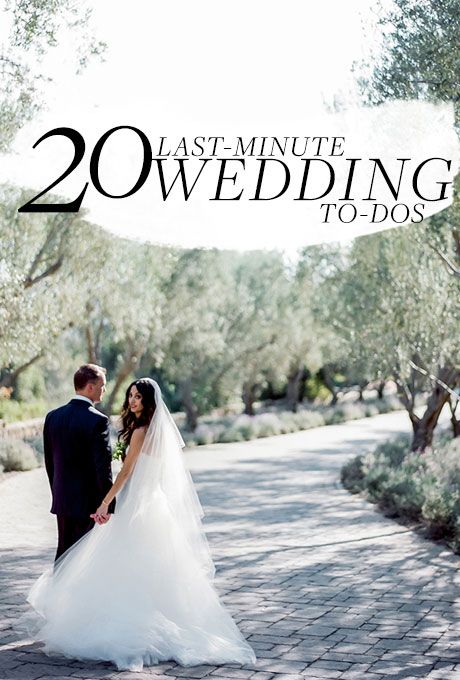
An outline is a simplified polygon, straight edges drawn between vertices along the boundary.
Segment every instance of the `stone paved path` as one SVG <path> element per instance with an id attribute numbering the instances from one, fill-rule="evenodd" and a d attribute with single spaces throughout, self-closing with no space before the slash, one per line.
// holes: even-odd
<path id="1" fill-rule="evenodd" d="M 55 535 L 54 520 L 48 513 L 49 494 L 43 470 L 15 475 L 0 484 L 0 679 L 120 678 L 127 680 L 193 678 L 280 680 L 339 678 L 343 680 L 374 680 L 390 678 L 460 679 L 460 657 L 459 558 L 441 545 L 427 541 L 410 528 L 379 515 L 373 506 L 341 489 L 338 472 L 345 459 L 408 427 L 406 414 L 394 413 L 355 422 L 245 443 L 204 447 L 187 452 L 187 460 L 207 515 L 206 526 L 217 568 L 216 587 L 259 657 L 254 667 L 233 665 L 184 668 L 170 662 L 146 669 L 142 673 L 118 672 L 110 664 L 81 663 L 60 657 L 48 658 L 37 646 L 15 634 L 10 626 L 24 608 L 24 595 L 31 583 L 52 560 Z"/>

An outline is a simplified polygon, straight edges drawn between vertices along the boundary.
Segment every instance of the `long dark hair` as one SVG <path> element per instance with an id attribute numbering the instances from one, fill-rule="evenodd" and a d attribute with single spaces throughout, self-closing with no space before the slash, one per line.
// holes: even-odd
<path id="1" fill-rule="evenodd" d="M 132 382 L 127 389 L 121 413 L 121 429 L 118 435 L 118 439 L 128 446 L 134 429 L 144 426 L 148 426 L 156 409 L 154 382 L 151 378 L 141 378 Z M 130 411 L 129 404 L 129 394 L 134 385 L 142 397 L 142 404 L 143 408 L 138 418 Z"/>

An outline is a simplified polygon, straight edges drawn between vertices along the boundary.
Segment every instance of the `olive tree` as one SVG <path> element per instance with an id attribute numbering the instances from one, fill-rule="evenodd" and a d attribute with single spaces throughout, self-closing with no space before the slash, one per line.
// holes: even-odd
<path id="1" fill-rule="evenodd" d="M 423 450 L 431 444 L 434 430 L 442 409 L 459 378 L 458 359 L 460 348 L 460 302 L 458 282 L 443 269 L 425 246 L 423 236 L 429 225 L 421 224 L 390 230 L 355 240 L 349 256 L 349 265 L 338 286 L 336 298 L 336 312 L 339 322 L 338 330 L 344 329 L 351 354 L 360 358 L 375 375 L 391 377 L 395 380 L 401 400 L 408 412 L 413 430 L 412 450 Z M 416 412 L 416 397 L 424 391 L 429 394 L 421 415 Z"/>
<path id="2" fill-rule="evenodd" d="M 459 93 L 460 71 L 459 47 L 460 41 L 460 0 L 446 0 L 440 3 L 433 0 L 395 0 L 390 4 L 380 4 L 378 14 L 378 24 L 383 38 L 366 60 L 356 65 L 357 76 L 361 86 L 362 95 L 367 102 L 376 103 L 395 98 L 451 102 L 454 108 L 456 131 L 460 133 L 460 120 Z M 429 219 L 432 229 L 424 236 L 425 242 L 439 257 L 449 273 L 460 279 L 460 226 L 459 175 L 454 180 L 454 201 L 450 207 Z M 454 413 L 459 400 L 451 398 L 450 388 L 446 385 L 452 410 L 452 421 L 455 435 L 460 432 L 460 425 Z M 437 386 L 442 390 L 443 386 L 440 381 Z"/>
<path id="3" fill-rule="evenodd" d="M 43 70 L 43 57 L 64 42 L 74 58 L 74 71 L 79 73 L 86 67 L 91 57 L 103 54 L 106 44 L 95 39 L 90 30 L 91 10 L 69 0 L 0 0 L 0 10 L 5 27 L 8 21 L 9 32 L 6 43 L 0 53 L 0 151 L 8 150 L 19 129 L 34 117 L 43 105 L 43 86 L 50 78 Z"/>
<path id="4" fill-rule="evenodd" d="M 2 385 L 12 386 L 23 371 L 53 348 L 53 344 L 63 331 L 77 321 L 82 313 L 88 281 L 88 273 L 93 269 L 95 252 L 91 227 L 79 216 L 72 214 L 40 214 L 18 215 L 17 206 L 27 192 L 8 186 L 2 186 L 0 190 L 1 197 L 0 206 L 0 364 Z"/>

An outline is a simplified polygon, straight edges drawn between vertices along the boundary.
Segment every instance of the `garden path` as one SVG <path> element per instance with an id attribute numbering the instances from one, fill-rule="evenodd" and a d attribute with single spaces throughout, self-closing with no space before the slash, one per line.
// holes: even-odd
<path id="1" fill-rule="evenodd" d="M 110 664 L 81 662 L 44 656 L 39 646 L 19 637 L 10 626 L 25 607 L 23 599 L 32 582 L 52 561 L 55 538 L 54 518 L 48 513 L 49 493 L 44 469 L 14 475 L 0 483 L 0 678 L 24 680 L 86 678 L 98 679 L 195 678 L 270 680 L 299 680 L 303 678 L 328 678 L 376 680 L 384 678 L 421 678 L 445 680 L 460 678 L 459 599 L 459 558 L 442 545 L 425 540 L 418 532 L 381 515 L 372 505 L 340 487 L 340 469 L 345 460 L 408 427 L 407 414 L 396 412 L 357 421 L 243 443 L 214 445 L 186 451 L 186 459 L 206 513 L 205 524 L 217 568 L 216 587 L 258 656 L 255 666 L 203 666 L 184 668 L 172 662 L 145 669 L 142 673 L 118 672 Z"/>

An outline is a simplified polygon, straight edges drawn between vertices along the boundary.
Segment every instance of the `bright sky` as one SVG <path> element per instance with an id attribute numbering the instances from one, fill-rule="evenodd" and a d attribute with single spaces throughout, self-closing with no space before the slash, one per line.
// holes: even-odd
<path id="1" fill-rule="evenodd" d="M 346 97 L 353 86 L 351 64 L 366 53 L 366 40 L 374 40 L 372 5 L 364 0 L 287 0 L 282 3 L 271 0 L 235 0 L 229 4 L 212 0 L 164 2 L 134 0 L 128 4 L 109 0 L 87 1 L 92 10 L 95 35 L 109 44 L 104 63 L 92 62 L 81 77 L 72 74 L 72 42 L 68 39 L 45 60 L 44 69 L 55 81 L 46 90 L 47 110 L 18 135 L 14 157 L 5 158 L 0 168 L 0 179 L 43 189 L 67 167 L 72 157 L 70 141 L 60 138 L 48 139 L 33 151 L 32 146 L 46 131 L 62 125 L 78 129 L 85 137 L 87 153 L 77 170 L 56 189 L 61 195 L 74 198 L 88 179 L 88 158 L 97 139 L 112 126 L 129 125 L 143 129 L 155 149 L 159 136 L 167 136 L 173 146 L 181 137 L 210 136 L 283 136 L 345 135 L 375 142 L 373 153 L 379 155 L 375 133 L 376 120 L 357 112 L 340 117 L 327 117 L 324 106 L 335 94 Z M 147 183 L 135 196 L 119 200 L 102 197 L 90 184 L 83 205 L 89 209 L 89 218 L 115 233 L 163 243 L 241 248 L 275 247 L 291 249 L 320 241 L 344 239 L 376 229 L 363 220 L 350 224 L 322 225 L 317 203 L 293 202 L 294 193 L 278 201 L 208 201 L 216 185 L 216 170 L 205 176 L 195 199 L 185 203 L 178 195 L 165 203 L 160 198 L 153 167 Z M 133 134 L 125 131 L 108 143 L 101 158 L 101 176 L 109 193 L 123 193 L 136 181 L 140 166 L 141 145 Z M 409 137 L 407 111 L 399 111 L 377 121 L 380 128 L 387 128 L 385 142 L 388 148 L 388 128 L 404 127 L 398 146 Z M 449 132 L 450 114 L 445 109 L 435 114 L 447 131 L 447 138 L 431 140 L 437 148 L 449 149 L 453 139 Z M 432 112 L 416 114 L 423 139 L 430 128 Z M 254 193 L 254 175 L 239 175 L 239 185 Z M 414 134 L 412 148 L 421 146 L 419 138 Z M 275 186 L 279 178 L 272 176 L 266 186 Z M 357 139 L 351 139 L 349 148 L 359 146 Z M 198 161 L 190 161 L 191 167 L 199 168 Z M 301 178 L 295 177 L 297 194 Z"/>

